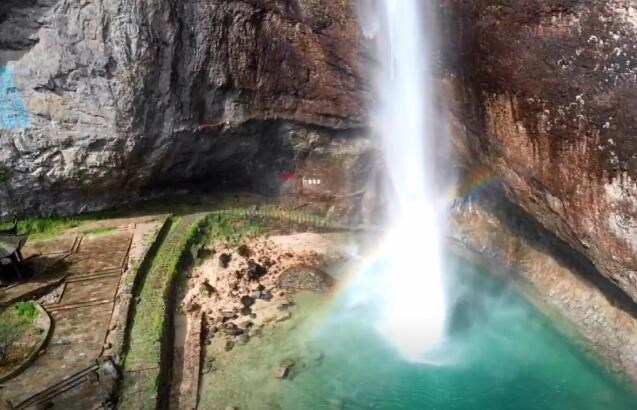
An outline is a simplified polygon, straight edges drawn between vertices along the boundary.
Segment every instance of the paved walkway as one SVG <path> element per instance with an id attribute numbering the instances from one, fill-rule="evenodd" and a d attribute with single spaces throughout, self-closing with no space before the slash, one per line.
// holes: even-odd
<path id="1" fill-rule="evenodd" d="M 44 306 L 53 319 L 54 329 L 50 340 L 40 357 L 28 368 L 15 378 L 4 383 L 0 392 L 4 399 L 16 404 L 20 403 L 32 395 L 58 383 L 68 377 L 93 365 L 102 353 L 121 276 L 124 270 L 134 226 L 129 225 L 104 235 L 85 236 L 75 242 L 72 253 L 64 259 L 61 269 L 65 276 L 62 293 Z M 25 251 L 32 253 L 59 253 L 60 249 L 69 249 L 70 239 L 65 239 L 59 242 L 53 241 L 32 246 Z"/>

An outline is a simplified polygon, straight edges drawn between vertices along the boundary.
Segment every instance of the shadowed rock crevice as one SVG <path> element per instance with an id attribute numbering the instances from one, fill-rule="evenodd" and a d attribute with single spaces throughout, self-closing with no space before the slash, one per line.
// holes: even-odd
<path id="1" fill-rule="evenodd" d="M 471 199 L 478 202 L 481 207 L 493 215 L 508 229 L 510 233 L 544 254 L 549 255 L 570 271 L 584 279 L 606 297 L 610 304 L 622 310 L 637 319 L 637 304 L 627 293 L 601 273 L 587 257 L 551 232 L 527 212 L 509 200 L 500 184 L 494 184 Z"/>

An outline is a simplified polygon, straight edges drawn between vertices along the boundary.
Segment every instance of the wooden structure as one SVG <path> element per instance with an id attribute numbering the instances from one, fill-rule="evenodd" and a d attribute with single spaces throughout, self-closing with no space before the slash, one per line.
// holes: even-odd
<path id="1" fill-rule="evenodd" d="M 21 250 L 27 240 L 27 236 L 9 235 L 0 235 L 0 273 L 4 274 L 6 272 L 11 270 L 16 273 L 17 277 L 21 280 L 23 276 L 23 268 L 22 264 L 24 260 L 22 256 Z"/>

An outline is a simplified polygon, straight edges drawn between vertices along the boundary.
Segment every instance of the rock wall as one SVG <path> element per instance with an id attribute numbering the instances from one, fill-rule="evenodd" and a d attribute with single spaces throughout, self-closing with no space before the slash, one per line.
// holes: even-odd
<path id="1" fill-rule="evenodd" d="M 475 193 L 466 201 L 457 204 L 452 215 L 451 249 L 468 259 L 484 265 L 492 273 L 503 276 L 537 307 L 553 319 L 560 329 L 571 336 L 574 341 L 583 341 L 582 348 L 588 351 L 592 349 L 613 370 L 624 374 L 632 384 L 637 385 L 637 304 L 629 296 L 600 275 L 591 262 L 537 223 L 533 218 L 507 200 L 500 188 L 499 184 L 494 182 Z"/>
<path id="2" fill-rule="evenodd" d="M 3 122 L 0 112 L 0 214 L 49 213 L 71 213 L 110 206 L 119 201 L 135 199 L 147 191 L 173 189 L 194 181 L 209 186 L 246 184 L 268 194 L 278 189 L 279 175 L 293 173 L 313 151 L 347 157 L 340 163 L 351 163 L 372 149 L 365 138 L 367 89 L 362 73 L 357 24 L 350 1 L 316 0 L 178 0 L 3 0 L 0 6 L 0 66 L 8 75 L 2 99 L 22 99 L 29 123 L 19 122 Z M 343 194 L 360 189 L 364 181 L 354 181 L 338 191 Z"/>
<path id="3" fill-rule="evenodd" d="M 486 163 L 502 180 L 511 198 L 567 243 L 591 259 L 600 272 L 637 301 L 637 123 L 633 120 L 637 109 L 637 6 L 629 0 L 478 0 L 471 1 L 444 0 L 442 6 L 446 66 L 442 73 L 456 120 L 454 132 L 455 142 L 464 161 Z"/>

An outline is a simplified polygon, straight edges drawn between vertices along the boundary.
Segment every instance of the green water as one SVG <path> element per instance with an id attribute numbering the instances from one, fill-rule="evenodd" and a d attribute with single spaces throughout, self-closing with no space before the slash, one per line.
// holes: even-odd
<path id="1" fill-rule="evenodd" d="M 465 264 L 459 264 L 450 282 L 451 299 L 456 307 L 450 321 L 450 335 L 444 349 L 430 357 L 429 364 L 407 363 L 374 327 L 378 309 L 368 285 L 374 283 L 374 273 L 366 275 L 336 300 L 309 294 L 298 295 L 292 319 L 245 345 L 215 359 L 216 370 L 203 377 L 200 409 L 211 409 L 235 406 L 239 409 L 454 409 L 460 410 L 493 409 L 528 409 L 633 410 L 637 408 L 637 398 L 633 390 L 589 356 L 575 343 L 562 335 L 549 320 L 503 283 Z M 273 371 L 284 358 L 296 361 L 289 380 L 277 380 Z"/>

